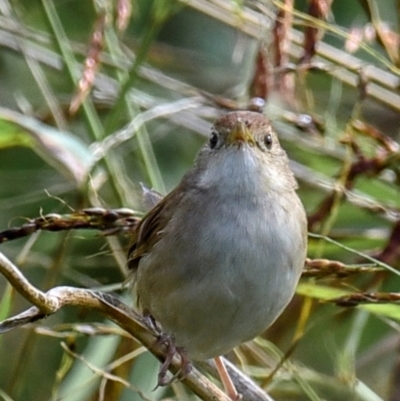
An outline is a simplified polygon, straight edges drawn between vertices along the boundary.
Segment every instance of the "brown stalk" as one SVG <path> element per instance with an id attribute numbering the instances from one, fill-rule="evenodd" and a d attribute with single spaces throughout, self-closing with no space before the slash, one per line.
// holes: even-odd
<path id="1" fill-rule="evenodd" d="M 82 75 L 78 83 L 77 91 L 71 101 L 69 111 L 71 115 L 75 114 L 93 87 L 97 71 L 100 65 L 100 59 L 104 46 L 104 32 L 106 25 L 106 14 L 100 14 L 94 26 L 92 36 L 90 40 L 88 52 L 84 62 Z"/>
<path id="2" fill-rule="evenodd" d="M 323 33 L 320 28 L 314 26 L 308 25 L 305 30 L 304 35 L 303 50 L 303 54 L 300 59 L 300 64 L 309 64 L 311 60 L 316 53 L 316 49 L 318 41 L 322 38 Z M 310 0 L 309 3 L 308 14 L 312 17 L 316 19 L 326 20 L 329 13 L 332 0 Z"/>

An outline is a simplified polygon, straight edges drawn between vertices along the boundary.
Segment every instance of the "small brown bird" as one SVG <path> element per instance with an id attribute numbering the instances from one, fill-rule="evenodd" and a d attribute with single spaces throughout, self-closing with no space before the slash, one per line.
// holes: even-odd
<path id="1" fill-rule="evenodd" d="M 253 339 L 272 324 L 292 298 L 304 265 L 306 254 L 307 236 L 305 211 L 296 193 L 297 184 L 288 164 L 288 158 L 267 118 L 256 112 L 238 111 L 221 116 L 213 125 L 208 143 L 201 149 L 191 170 L 187 172 L 178 186 L 146 214 L 136 229 L 129 253 L 129 267 L 135 271 L 135 286 L 140 308 L 149 312 L 160 325 L 165 333 L 173 338 L 175 344 L 186 352 L 189 359 L 198 360 L 214 358 L 228 395 L 234 400 L 239 398 L 219 357 L 243 342 Z"/>

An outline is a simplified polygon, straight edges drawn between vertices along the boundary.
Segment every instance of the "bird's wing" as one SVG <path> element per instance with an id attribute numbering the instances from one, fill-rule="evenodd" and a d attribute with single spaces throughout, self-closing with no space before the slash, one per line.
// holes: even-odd
<path id="1" fill-rule="evenodd" d="M 166 196 L 147 213 L 140 222 L 134 231 L 128 253 L 128 268 L 134 271 L 137 270 L 140 258 L 147 254 L 159 240 L 163 233 L 165 227 L 171 217 L 180 198 L 178 188 L 176 188 Z"/>

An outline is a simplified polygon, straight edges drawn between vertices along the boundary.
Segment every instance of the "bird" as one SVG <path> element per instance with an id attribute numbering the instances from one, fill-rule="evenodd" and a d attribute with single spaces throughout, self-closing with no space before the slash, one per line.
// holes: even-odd
<path id="1" fill-rule="evenodd" d="M 146 213 L 133 232 L 128 254 L 128 266 L 133 273 L 134 290 L 138 308 L 160 325 L 163 333 L 173 340 L 173 352 L 179 349 L 183 363 L 213 358 L 228 396 L 233 400 L 241 399 L 227 372 L 221 357 L 240 344 L 253 339 L 269 327 L 292 299 L 304 265 L 307 249 L 307 230 L 306 213 L 297 192 L 298 186 L 287 157 L 269 120 L 261 113 L 249 111 L 232 111 L 219 117 L 212 126 L 209 138 L 198 154 L 193 165 L 175 188 Z M 170 360 L 165 362 L 160 371 L 159 384 L 163 384 Z"/>

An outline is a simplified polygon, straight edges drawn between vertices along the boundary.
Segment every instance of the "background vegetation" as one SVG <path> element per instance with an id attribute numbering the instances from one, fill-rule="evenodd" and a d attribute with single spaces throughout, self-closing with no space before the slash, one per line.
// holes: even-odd
<path id="1" fill-rule="evenodd" d="M 400 2 L 396 0 L 313 1 L 245 0 L 184 0 L 96 1 L 0 0 L 0 226 L 4 229 L 50 213 L 65 214 L 88 207 L 118 208 L 129 207 L 140 216 L 144 209 L 141 182 L 164 194 L 174 187 L 192 162 L 197 150 L 205 141 L 214 118 L 227 109 L 252 107 L 265 112 L 274 122 L 300 184 L 300 194 L 309 215 L 309 259 L 296 297 L 280 319 L 260 338 L 228 356 L 277 400 L 400 400 L 399 332 L 400 310 L 398 303 L 400 252 L 400 165 L 399 161 L 400 115 Z M 160 364 L 134 340 L 99 315 L 70 307 L 43 321 L 0 336 L 0 396 L 5 400 L 93 400 L 188 399 L 193 396 L 179 383 L 152 392 Z M 102 289 L 124 280 L 127 233 L 105 237 L 96 230 L 55 232 L 40 231 L 26 238 L 4 243 L 1 249 L 39 289 L 46 290 L 60 284 Z M 29 305 L 1 278 L 0 320 L 17 313 Z M 105 378 L 106 371 L 130 381 L 130 389 Z M 129 293 L 119 292 L 121 299 L 130 304 Z M 83 360 L 71 355 L 70 350 L 82 356 Z"/>

